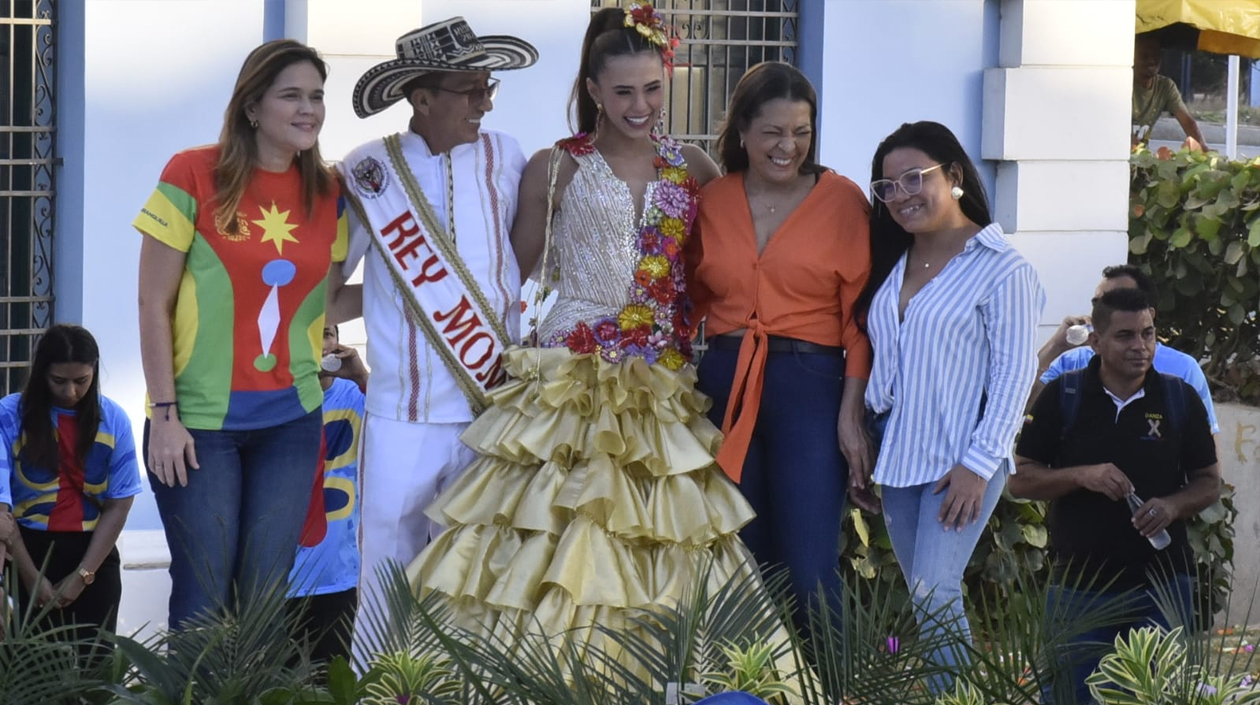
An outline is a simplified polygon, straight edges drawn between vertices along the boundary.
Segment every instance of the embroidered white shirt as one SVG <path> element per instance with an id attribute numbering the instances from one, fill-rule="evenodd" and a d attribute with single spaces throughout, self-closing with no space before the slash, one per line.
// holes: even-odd
<path id="1" fill-rule="evenodd" d="M 422 137 L 410 131 L 400 134 L 402 153 L 441 224 L 449 223 L 447 159 L 453 160 L 456 248 L 467 269 L 479 283 L 492 308 L 498 312 L 514 344 L 519 333 L 521 278 L 509 237 L 516 211 L 519 182 L 527 160 L 515 139 L 503 133 L 483 130 L 476 143 L 459 145 L 448 154 L 433 155 Z M 460 387 L 421 330 L 408 319 L 402 299 L 381 256 L 370 251 L 372 236 L 353 210 L 349 208 L 349 252 L 343 270 L 347 278 L 364 259 L 363 315 L 368 336 L 367 361 L 372 371 L 365 407 L 368 413 L 403 421 L 429 423 L 458 423 L 471 421 L 474 416 Z M 350 168 L 357 162 L 358 148 L 342 162 Z M 402 188 L 401 184 L 388 184 L 386 188 Z"/>

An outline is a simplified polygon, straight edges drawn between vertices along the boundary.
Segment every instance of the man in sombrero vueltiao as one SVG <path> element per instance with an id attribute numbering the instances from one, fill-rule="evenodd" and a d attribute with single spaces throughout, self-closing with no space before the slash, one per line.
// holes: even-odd
<path id="1" fill-rule="evenodd" d="M 491 72 L 529 67 L 538 59 L 534 46 L 510 36 L 476 36 L 463 18 L 455 18 L 404 34 L 397 42 L 397 58 L 373 67 L 357 83 L 353 96 L 356 113 L 364 119 L 405 99 L 411 107 L 408 129 L 354 148 L 339 165 L 350 211 L 350 252 L 339 280 L 330 283 L 335 292 L 363 258 L 365 262 L 362 309 L 368 334 L 368 362 L 374 373 L 367 394 L 361 470 L 361 593 L 364 605 L 381 602 L 378 571 L 391 560 L 406 565 L 440 528 L 425 517 L 424 508 L 472 462 L 475 453 L 460 443 L 460 434 L 485 405 L 485 392 L 505 378 L 499 361 L 503 348 L 519 338 L 520 274 L 509 240 L 525 158 L 516 140 L 505 134 L 481 129 L 480 120 L 492 110 L 498 82 Z M 356 657 L 369 657 L 374 641 L 361 606 L 354 635 Z"/>

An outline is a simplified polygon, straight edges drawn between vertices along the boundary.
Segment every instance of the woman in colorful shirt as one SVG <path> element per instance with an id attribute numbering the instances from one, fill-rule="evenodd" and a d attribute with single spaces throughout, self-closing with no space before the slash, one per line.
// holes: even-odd
<path id="1" fill-rule="evenodd" d="M 116 544 L 136 495 L 142 491 L 130 420 L 118 404 L 100 394 L 98 345 L 90 332 L 78 326 L 55 325 L 46 332 L 38 343 L 25 391 L 0 399 L 0 477 L 5 487 L 0 493 L 0 503 L 10 504 L 19 529 L 11 538 L 13 560 L 18 572 L 15 598 L 20 609 L 54 607 L 45 619 L 49 627 L 75 624 L 83 627 L 56 633 L 64 638 L 95 642 L 84 649 L 84 656 L 109 648 L 107 641 L 97 639 L 97 630 L 114 632 L 121 593 L 120 559 Z"/>
<path id="2" fill-rule="evenodd" d="M 696 214 L 699 186 L 717 176 L 716 166 L 698 149 L 653 133 L 667 91 L 662 65 L 673 53 L 660 16 L 648 5 L 627 12 L 610 7 L 595 14 L 588 29 L 574 95 L 579 134 L 535 155 L 526 168 L 513 239 L 523 272 L 541 264 L 542 281 L 559 294 L 538 330 L 536 347 L 509 349 L 503 362 L 512 379 L 491 393 L 492 405 L 462 436 L 481 457 L 429 510 L 435 521 L 448 527 L 408 569 L 418 590 L 448 596 L 457 619 L 469 627 L 511 638 L 521 629 L 607 647 L 600 626 L 619 631 L 637 630 L 633 618 L 677 603 L 700 579 L 711 561 L 710 588 L 755 571 L 736 532 L 753 516 L 750 508 L 713 462 L 720 435 L 704 415 L 705 399 L 695 391 L 681 254 Z"/>
<path id="3" fill-rule="evenodd" d="M 881 486 L 883 510 L 894 551 L 913 595 L 923 604 L 923 634 L 940 640 L 943 632 L 969 643 L 969 628 L 961 602 L 961 580 L 972 553 L 1013 469 L 1013 445 L 1036 369 L 1036 331 L 1046 298 L 1032 266 L 1013 248 L 991 216 L 985 192 L 975 168 L 955 136 L 943 125 L 927 121 L 903 125 L 880 144 L 873 159 L 871 191 L 877 201 L 871 215 L 872 276 L 862 302 L 875 355 L 865 403 L 881 420 L 884 433 L 872 479 Z M 964 650 L 942 640 L 931 661 L 949 671 Z M 865 488 L 868 477 L 855 474 L 850 480 L 856 489 Z M 935 691 L 945 687 L 944 678 L 932 682 Z"/>
<path id="4" fill-rule="evenodd" d="M 345 259 L 345 234 L 338 221 L 338 189 L 335 177 L 320 157 L 317 139 L 325 114 L 323 101 L 326 67 L 314 50 L 290 39 L 260 45 L 245 61 L 228 106 L 219 144 L 182 151 L 169 160 L 157 188 L 133 224 L 144 235 L 140 263 L 140 324 L 143 361 L 151 414 L 145 429 L 146 461 L 171 552 L 170 627 L 181 628 L 196 614 L 229 606 L 236 586 L 244 597 L 287 579 L 314 479 L 320 449 L 322 392 L 318 378 L 327 276 L 332 263 Z"/>
<path id="5" fill-rule="evenodd" d="M 854 315 L 854 304 L 867 280 L 870 265 L 867 202 L 855 183 L 815 164 L 817 99 L 807 78 L 788 63 L 762 63 L 749 70 L 736 87 L 717 147 L 727 174 L 704 188 L 697 235 L 689 243 L 687 262 L 696 318 L 705 317 L 709 348 L 699 368 L 699 389 L 715 399 L 709 417 L 726 435 L 718 460 L 758 514 L 741 534 L 760 563 L 787 570 L 797 606 L 815 603 L 821 589 L 833 611 L 840 609 L 839 557 L 841 524 L 849 470 L 865 472 L 870 460 L 863 424 L 863 395 L 870 366 L 870 346 Z M 796 614 L 799 624 L 809 623 L 805 611 Z"/>

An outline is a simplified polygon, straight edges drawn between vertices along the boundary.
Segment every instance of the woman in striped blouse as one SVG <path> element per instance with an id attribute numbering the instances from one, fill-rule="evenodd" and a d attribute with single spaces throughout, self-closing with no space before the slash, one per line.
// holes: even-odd
<path id="1" fill-rule="evenodd" d="M 879 145 L 873 160 L 871 190 L 876 202 L 871 214 L 872 276 L 857 310 L 866 309 L 866 323 L 875 354 L 865 401 L 885 429 L 872 480 L 881 485 L 883 510 L 895 554 L 923 615 L 923 634 L 939 640 L 932 661 L 947 671 L 966 653 L 950 636 L 967 642 L 971 636 L 960 599 L 963 572 L 1004 487 L 1023 404 L 1036 372 L 1035 333 L 1046 300 L 1033 267 L 1011 246 L 991 216 L 984 189 L 975 168 L 955 136 L 938 122 L 921 122 L 902 125 Z M 867 479 L 856 475 L 850 480 L 853 490 L 864 491 Z M 942 676 L 932 686 L 946 688 L 948 678 Z"/>

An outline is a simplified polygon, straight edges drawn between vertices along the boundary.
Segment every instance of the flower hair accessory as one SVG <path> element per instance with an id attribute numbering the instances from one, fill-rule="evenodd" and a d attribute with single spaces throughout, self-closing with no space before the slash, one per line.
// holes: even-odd
<path id="1" fill-rule="evenodd" d="M 666 70 L 673 69 L 674 50 L 682 43 L 671 27 L 665 23 L 664 16 L 649 3 L 633 3 L 626 9 L 624 27 L 633 28 L 649 42 L 659 48 Z"/>

